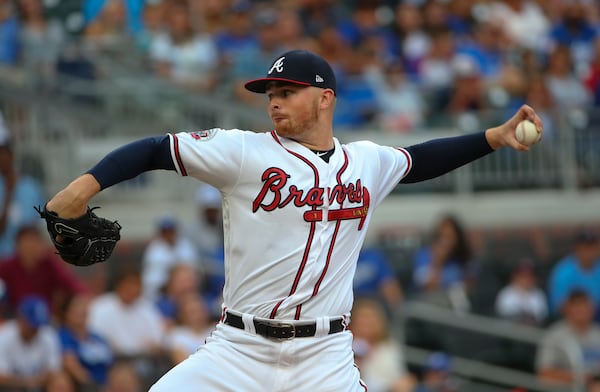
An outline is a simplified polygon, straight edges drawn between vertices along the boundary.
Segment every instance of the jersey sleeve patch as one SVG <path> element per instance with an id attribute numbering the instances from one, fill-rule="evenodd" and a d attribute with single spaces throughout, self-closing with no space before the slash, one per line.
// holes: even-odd
<path id="1" fill-rule="evenodd" d="M 190 136 L 195 140 L 200 141 L 207 141 L 213 138 L 216 134 L 218 130 L 217 128 L 212 129 L 197 131 L 190 132 Z"/>

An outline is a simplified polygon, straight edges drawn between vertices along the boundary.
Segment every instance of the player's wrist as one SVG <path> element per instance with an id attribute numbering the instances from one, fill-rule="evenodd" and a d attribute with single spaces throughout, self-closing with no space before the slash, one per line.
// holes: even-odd
<path id="1" fill-rule="evenodd" d="M 72 182 L 64 189 L 56 194 L 47 204 L 46 208 L 50 211 L 52 211 L 65 218 L 75 218 L 81 216 L 86 213 L 88 204 L 91 198 L 100 191 L 100 185 L 93 176 L 89 174 L 85 174 Z"/>
<path id="2" fill-rule="evenodd" d="M 495 150 L 505 145 L 504 139 L 502 136 L 502 131 L 501 127 L 494 127 L 486 130 L 485 133 L 486 140 L 491 148 Z"/>

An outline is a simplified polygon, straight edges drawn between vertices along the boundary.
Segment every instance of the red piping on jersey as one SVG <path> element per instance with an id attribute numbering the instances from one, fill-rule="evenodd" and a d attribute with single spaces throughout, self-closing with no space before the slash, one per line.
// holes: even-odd
<path id="1" fill-rule="evenodd" d="M 323 270 L 313 290 L 313 298 L 317 294 L 321 284 L 325 276 L 329 266 L 334 246 L 341 223 L 338 219 L 333 233 L 326 260 Z M 347 169 L 348 165 L 348 159 L 347 155 L 344 150 L 344 163 L 336 175 L 337 183 L 341 185 L 341 176 L 343 172 Z"/>
<path id="2" fill-rule="evenodd" d="M 183 176 L 187 176 L 187 172 L 184 166 L 180 155 L 179 148 L 179 144 L 178 139 L 176 135 L 172 135 L 173 139 L 173 144 L 175 156 L 178 165 L 180 169 L 182 177 Z"/>
<path id="3" fill-rule="evenodd" d="M 407 167 L 402 177 L 404 178 L 409 172 L 412 167 L 412 158 L 408 152 L 403 148 L 397 148 L 398 150 L 404 154 L 407 160 Z"/>
<path id="4" fill-rule="evenodd" d="M 297 288 L 301 276 L 306 265 L 310 249 L 315 232 L 316 223 L 312 221 L 302 260 L 297 272 L 292 286 L 287 298 L 294 294 Z M 313 170 L 315 178 L 315 183 L 314 187 L 317 187 L 319 183 L 319 178 L 318 171 L 314 165 L 307 159 L 301 155 L 294 152 L 284 147 L 274 131 L 272 131 L 271 134 L 274 140 L 288 152 L 304 162 Z M 278 309 L 285 299 L 285 298 L 277 303 L 271 311 L 270 318 L 274 319 Z M 299 319 L 301 307 L 299 304 L 296 309 L 296 314 L 295 319 Z M 316 209 L 315 205 L 312 209 Z"/>

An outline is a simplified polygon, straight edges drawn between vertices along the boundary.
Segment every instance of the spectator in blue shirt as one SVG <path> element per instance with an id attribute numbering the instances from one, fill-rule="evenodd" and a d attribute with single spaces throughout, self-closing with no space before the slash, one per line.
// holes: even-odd
<path id="1" fill-rule="evenodd" d="M 397 309 L 401 302 L 403 297 L 402 289 L 386 255 L 382 250 L 374 247 L 366 247 L 361 250 L 358 260 L 353 284 L 355 297 L 375 297 L 383 299 L 389 310 Z"/>
<path id="2" fill-rule="evenodd" d="M 43 205 L 45 198 L 41 184 L 35 179 L 29 176 L 22 175 L 17 171 L 13 148 L 0 112 L 0 257 L 8 257 L 15 253 L 16 235 L 20 228 L 39 221 L 39 216 L 32 206 Z"/>
<path id="3" fill-rule="evenodd" d="M 586 7 L 581 0 L 574 0 L 572 1 L 562 1 L 560 5 L 560 14 L 562 17 L 552 28 L 550 32 L 550 40 L 554 45 L 565 46 L 569 47 L 571 51 L 571 56 L 576 67 L 582 67 L 576 70 L 580 72 L 585 70 L 585 69 L 592 59 L 594 52 L 594 42 L 600 33 L 595 26 L 591 24 L 588 18 Z"/>
<path id="4" fill-rule="evenodd" d="M 102 385 L 106 384 L 108 372 L 113 363 L 113 353 L 108 343 L 101 337 L 90 330 L 87 325 L 89 306 L 89 298 L 83 295 L 71 297 L 66 305 L 63 322 L 59 332 L 62 351 L 63 367 L 79 386 Z"/>
<path id="5" fill-rule="evenodd" d="M 584 291 L 588 295 L 592 301 L 596 310 L 597 316 L 600 312 L 600 238 L 597 233 L 591 230 L 586 229 L 580 231 L 576 234 L 572 252 L 557 262 L 551 272 L 548 288 L 548 292 L 551 312 L 556 316 L 560 314 L 560 310 L 564 302 L 571 292 L 576 289 Z"/>
<path id="6" fill-rule="evenodd" d="M 7 1 L 0 2 L 0 64 L 11 65 L 15 65 L 18 60 L 19 48 L 19 30 L 20 28 L 18 19 L 15 13 L 11 2 Z"/>
<path id="7" fill-rule="evenodd" d="M 143 14 L 145 1 L 141 0 L 85 0 L 82 7 L 85 20 L 88 24 L 96 19 L 101 13 L 106 4 L 112 1 L 123 1 L 125 6 L 127 20 L 126 24 L 128 32 L 136 34 L 142 30 L 143 24 Z"/>

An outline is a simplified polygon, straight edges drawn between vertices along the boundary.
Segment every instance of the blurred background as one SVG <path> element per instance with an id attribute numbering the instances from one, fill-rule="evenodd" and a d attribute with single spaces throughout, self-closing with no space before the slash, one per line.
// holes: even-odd
<path id="1" fill-rule="evenodd" d="M 0 390 L 119 391 L 145 390 L 161 373 L 195 350 L 220 314 L 220 292 L 223 276 L 220 195 L 208 186 L 162 172 L 150 172 L 101 192 L 95 199 L 104 216 L 120 220 L 123 236 L 110 263 L 74 270 L 54 257 L 33 206 L 41 204 L 117 146 L 144 136 L 217 127 L 270 131 L 265 98 L 244 91 L 243 81 L 263 76 L 274 58 L 288 49 L 303 48 L 318 52 L 333 65 L 338 81 L 338 102 L 333 126 L 341 142 L 366 139 L 385 145 L 406 146 L 433 138 L 481 131 L 506 121 L 524 102 L 534 107 L 544 122 L 544 139 L 527 153 L 501 150 L 452 173 L 424 183 L 398 186 L 376 212 L 357 269 L 355 284 L 356 307 L 353 320 L 356 360 L 371 391 L 600 391 L 600 14 L 600 4 L 594 0 L 95 0 L 0 0 L 0 287 L 3 325 L 0 329 Z M 19 355 L 7 355 L 21 328 L 54 343 L 55 360 L 33 366 L 23 345 Z M 49 317 L 32 317 L 45 305 Z M 115 329 L 128 325 L 129 335 Z"/>

